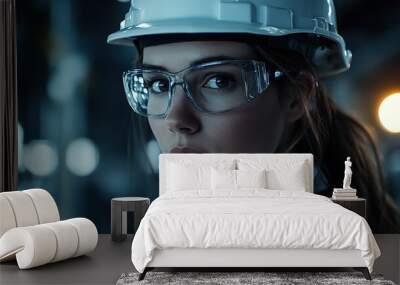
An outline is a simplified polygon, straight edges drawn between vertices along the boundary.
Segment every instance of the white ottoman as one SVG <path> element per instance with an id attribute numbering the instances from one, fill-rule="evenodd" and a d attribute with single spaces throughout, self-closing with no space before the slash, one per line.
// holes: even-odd
<path id="1" fill-rule="evenodd" d="M 98 233 L 95 225 L 89 220 L 85 218 L 77 218 L 61 221 L 56 203 L 49 193 L 42 189 L 29 189 L 31 190 L 20 191 L 4 192 L 0 193 L 0 262 L 16 259 L 20 269 L 26 269 L 86 254 L 95 249 L 98 241 Z"/>

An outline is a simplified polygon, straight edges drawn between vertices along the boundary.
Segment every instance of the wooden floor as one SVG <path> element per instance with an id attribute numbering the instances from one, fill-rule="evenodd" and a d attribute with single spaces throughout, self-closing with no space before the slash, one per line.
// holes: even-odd
<path id="1" fill-rule="evenodd" d="M 131 244 L 133 236 L 130 236 L 126 241 L 117 243 L 111 241 L 110 235 L 100 235 L 98 245 L 95 251 L 86 256 L 84 256 L 27 270 L 19 270 L 16 261 L 0 264 L 0 285 L 17 284 L 115 284 L 122 273 L 135 271 L 131 262 L 130 253 Z M 384 274 L 385 278 L 400 284 L 400 235 L 375 235 L 383 256 L 375 262 L 374 272 Z"/>

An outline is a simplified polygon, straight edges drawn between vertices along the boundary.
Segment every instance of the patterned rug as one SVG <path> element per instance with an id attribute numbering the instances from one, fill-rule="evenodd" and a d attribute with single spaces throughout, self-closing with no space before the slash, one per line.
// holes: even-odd
<path id="1" fill-rule="evenodd" d="M 122 274 L 116 284 L 118 285 L 151 284 L 163 285 L 164 284 L 178 285 L 195 284 L 231 285 L 262 284 L 273 285 L 322 284 L 334 285 L 359 284 L 364 284 L 395 285 L 393 281 L 384 280 L 382 276 L 373 274 L 371 276 L 373 280 L 369 281 L 365 279 L 361 272 L 161 272 L 151 271 L 146 274 L 144 281 L 137 281 L 139 273 L 130 273 Z"/>

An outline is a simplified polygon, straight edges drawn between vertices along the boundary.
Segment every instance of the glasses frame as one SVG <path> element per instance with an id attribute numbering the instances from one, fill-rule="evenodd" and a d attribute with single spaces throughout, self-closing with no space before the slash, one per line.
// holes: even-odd
<path id="1" fill-rule="evenodd" d="M 172 104 L 172 100 L 175 88 L 178 85 L 182 86 L 184 93 L 196 110 L 202 113 L 213 114 L 219 114 L 231 111 L 239 108 L 251 102 L 264 92 L 270 85 L 273 79 L 276 79 L 284 74 L 272 66 L 268 66 L 265 61 L 234 59 L 232 60 L 225 60 L 213 61 L 187 67 L 177 72 L 171 72 L 155 68 L 134 68 L 123 73 L 123 83 L 127 100 L 131 108 L 138 114 L 145 117 L 156 118 L 165 118 L 169 112 Z M 242 104 L 226 110 L 218 111 L 210 111 L 205 109 L 198 104 L 194 98 L 186 81 L 184 78 L 187 73 L 196 70 L 225 64 L 232 64 L 242 66 L 242 67 L 249 64 L 253 65 L 253 72 L 255 72 L 257 83 L 255 87 L 257 91 L 256 94 L 250 94 L 249 89 L 248 82 L 244 79 L 245 87 L 245 94 L 242 95 L 248 100 Z M 153 73 L 155 72 L 164 75 L 169 81 L 168 100 L 168 104 L 164 113 L 159 115 L 143 113 L 137 108 L 131 94 L 131 90 L 130 86 L 134 75 L 146 73 Z"/>

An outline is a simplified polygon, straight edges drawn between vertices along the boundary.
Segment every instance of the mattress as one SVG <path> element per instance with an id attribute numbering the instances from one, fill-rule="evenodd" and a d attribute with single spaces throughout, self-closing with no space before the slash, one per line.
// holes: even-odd
<path id="1" fill-rule="evenodd" d="M 132 261 L 136 269 L 141 273 L 152 259 L 156 249 L 179 248 L 228 248 L 281 249 L 334 249 L 359 250 L 366 266 L 372 272 L 374 260 L 380 256 L 380 252 L 367 221 L 361 216 L 334 203 L 327 197 L 306 192 L 258 189 L 242 189 L 238 191 L 225 191 L 209 194 L 195 190 L 175 192 L 167 192 L 154 200 L 141 222 L 132 242 Z"/>

